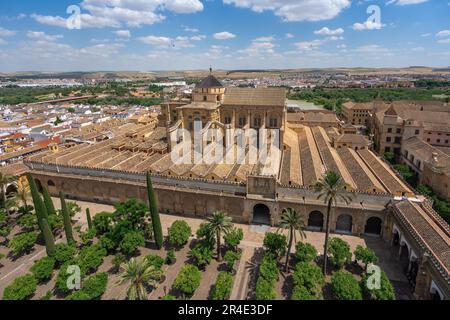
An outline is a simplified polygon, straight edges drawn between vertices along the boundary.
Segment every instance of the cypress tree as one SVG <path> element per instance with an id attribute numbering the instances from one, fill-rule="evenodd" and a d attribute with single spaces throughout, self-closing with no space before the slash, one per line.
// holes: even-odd
<path id="1" fill-rule="evenodd" d="M 43 236 L 45 241 L 46 251 L 48 256 L 53 256 L 53 255 L 55 251 L 55 244 L 54 237 L 48 223 L 46 219 L 44 218 L 41 223 L 43 227 Z"/>
<path id="2" fill-rule="evenodd" d="M 92 225 L 92 221 L 90 213 L 90 209 L 88 208 L 86 208 L 86 216 L 89 230 L 92 230 L 93 226 Z"/>
<path id="3" fill-rule="evenodd" d="M 41 231 L 43 233 L 42 219 L 48 219 L 45 205 L 38 191 L 38 189 L 35 181 L 31 174 L 32 173 L 27 173 L 27 177 L 29 184 L 35 210 L 38 224 Z"/>
<path id="4" fill-rule="evenodd" d="M 59 195 L 60 195 L 61 207 L 62 216 L 63 216 L 64 227 L 66 235 L 66 239 L 68 244 L 75 243 L 73 236 L 73 235 L 70 216 L 68 210 L 63 192 L 61 191 Z"/>
<path id="5" fill-rule="evenodd" d="M 162 230 L 157 202 L 154 192 L 151 180 L 150 174 L 151 173 L 147 172 L 147 188 L 149 204 L 152 223 L 155 239 L 156 244 L 159 250 L 160 248 L 161 250 L 163 243 L 163 235 Z"/>
<path id="6" fill-rule="evenodd" d="M 43 187 L 43 193 L 42 191 L 45 206 L 47 211 L 47 215 L 56 215 L 56 211 L 54 207 L 53 200 L 52 202 L 51 196 L 48 190 L 44 185 Z"/>

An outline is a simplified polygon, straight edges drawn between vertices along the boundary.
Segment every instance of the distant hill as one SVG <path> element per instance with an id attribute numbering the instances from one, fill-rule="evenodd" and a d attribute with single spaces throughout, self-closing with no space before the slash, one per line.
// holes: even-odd
<path id="1" fill-rule="evenodd" d="M 250 78 L 274 76 L 285 76 L 308 73 L 321 73 L 328 74 L 341 73 L 365 75 L 418 75 L 438 73 L 450 73 L 450 67 L 435 68 L 423 66 L 411 66 L 406 68 L 373 68 L 359 67 L 349 68 L 345 67 L 331 68 L 309 68 L 287 69 L 246 69 L 224 70 L 213 70 L 213 74 L 219 78 Z M 39 78 L 44 79 L 55 78 L 60 79 L 64 78 L 69 79 L 103 79 L 107 80 L 114 79 L 130 79 L 151 80 L 169 78 L 201 78 L 209 75 L 209 70 L 180 70 L 168 71 L 103 71 L 81 72 L 63 72 L 59 73 L 45 72 L 24 72 L 0 73 L 0 78 L 23 79 L 35 79 Z"/>

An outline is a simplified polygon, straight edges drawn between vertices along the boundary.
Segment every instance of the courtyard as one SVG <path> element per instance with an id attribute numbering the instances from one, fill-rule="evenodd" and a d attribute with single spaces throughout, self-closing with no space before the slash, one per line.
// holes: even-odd
<path id="1" fill-rule="evenodd" d="M 250 299 L 255 299 L 255 290 L 258 274 L 258 268 L 264 255 L 263 243 L 266 232 L 278 232 L 277 228 L 265 226 L 238 224 L 233 225 L 243 230 L 243 238 L 239 245 L 240 257 L 236 264 L 233 274 L 233 283 L 230 298 L 239 300 Z M 350 235 L 341 235 L 333 234 L 330 236 L 342 239 L 349 243 L 352 253 L 358 245 L 371 248 L 379 258 L 378 264 L 388 277 L 395 289 L 397 299 L 412 299 L 408 282 L 400 267 L 398 255 L 390 249 L 390 245 L 375 237 L 358 237 Z M 171 264 L 165 264 L 161 266 L 163 276 L 158 283 L 148 293 L 148 299 L 160 299 L 168 295 L 178 298 L 184 298 L 173 287 L 174 282 L 182 267 L 192 262 L 189 253 L 198 241 L 195 236 L 191 236 L 187 244 L 175 250 L 175 262 Z M 9 256 L 1 261 L 4 267 L 0 267 L 0 293 L 4 290 L 14 279 L 27 273 L 34 263 L 46 255 L 45 248 L 42 244 L 36 244 L 30 252 L 15 258 Z M 127 299 L 127 286 L 119 283 L 121 273 L 114 269 L 113 256 L 108 254 L 98 268 L 97 273 L 108 273 L 108 279 L 107 288 L 101 299 Z M 200 300 L 211 299 L 215 284 L 220 272 L 226 268 L 224 264 L 213 259 L 201 269 L 201 275 L 200 284 L 190 298 Z M 78 228 L 82 231 L 87 229 L 87 221 L 85 211 L 89 207 L 92 217 L 103 211 L 114 212 L 114 206 L 80 201 L 76 201 L 82 210 L 73 217 L 74 229 Z M 175 221 L 180 220 L 187 222 L 194 235 L 204 220 L 192 218 L 160 214 L 163 233 L 167 237 L 168 229 Z M 277 299 L 289 299 L 292 292 L 292 275 L 281 270 L 280 275 L 275 287 Z M 56 272 L 53 272 L 51 279 L 39 285 L 31 299 L 41 299 L 47 295 L 55 299 L 63 299 L 63 296 L 53 293 L 56 281 Z M 145 247 L 140 247 L 136 255 L 142 258 L 153 254 L 165 259 L 169 248 L 166 240 L 163 248 L 159 251 L 153 242 L 147 242 Z M 309 243 L 316 248 L 318 255 L 323 254 L 323 247 L 325 235 L 321 232 L 305 231 L 305 238 L 303 242 Z M 55 238 L 56 243 L 66 242 L 62 233 Z M 9 254 L 6 246 L 0 246 L 0 253 Z M 53 198 L 55 208 L 59 209 L 60 204 L 59 199 Z M 327 285 L 324 289 L 324 299 L 332 296 L 327 293 Z M 80 241 L 78 232 L 74 232 L 76 241 Z M 12 234 L 20 232 L 16 226 Z"/>

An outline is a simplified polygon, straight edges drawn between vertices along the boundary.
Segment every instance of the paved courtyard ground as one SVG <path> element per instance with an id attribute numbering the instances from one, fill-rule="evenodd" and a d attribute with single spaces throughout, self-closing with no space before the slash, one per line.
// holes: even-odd
<path id="1" fill-rule="evenodd" d="M 244 239 L 241 243 L 242 256 L 237 268 L 232 292 L 231 299 L 254 299 L 254 286 L 257 274 L 256 270 L 262 256 L 263 239 L 266 232 L 270 231 L 275 232 L 278 228 L 240 224 L 235 226 L 244 229 Z M 391 250 L 389 245 L 378 238 L 370 237 L 359 237 L 348 235 L 341 235 L 333 234 L 332 237 L 340 237 L 350 244 L 352 252 L 359 245 L 367 246 L 374 249 L 379 258 L 379 265 L 387 274 L 396 289 L 398 299 L 411 299 L 409 286 L 405 277 L 400 268 L 396 254 Z M 14 261 L 6 261 L 3 268 L 0 268 L 0 293 L 15 278 L 28 270 L 34 262 L 45 255 L 45 248 L 41 245 L 36 245 L 32 253 L 21 257 Z M 165 281 L 148 295 L 150 299 L 157 299 L 170 292 L 173 282 L 180 267 L 187 262 L 187 254 L 190 248 L 186 245 L 184 248 L 176 252 L 177 262 L 173 265 L 165 267 Z M 219 264 L 214 259 L 202 273 L 201 285 L 192 298 L 197 299 L 208 299 L 220 268 Z M 80 201 L 76 201 L 82 209 L 81 213 L 75 216 L 76 225 L 87 227 L 85 209 L 89 208 L 92 216 L 102 211 L 114 211 L 113 206 Z M 108 289 L 102 299 L 124 299 L 126 295 L 126 285 L 117 286 L 118 274 L 112 274 L 108 282 Z M 194 233 L 204 220 L 200 219 L 161 214 L 161 221 L 164 234 L 167 234 L 167 229 L 176 220 L 183 219 L 189 224 Z M 315 246 L 319 254 L 323 254 L 324 233 L 305 231 L 307 237 L 303 240 Z M 42 297 L 46 292 L 54 287 L 54 278 L 39 288 L 34 298 Z M 108 271 L 111 267 L 112 256 L 105 257 L 105 262 L 99 267 L 99 272 Z M 143 248 L 140 255 L 147 255 L 154 252 L 165 258 L 165 252 L 157 251 L 153 249 Z M 280 281 L 278 298 L 286 299 L 284 292 L 284 281 Z M 60 206 L 59 199 L 53 198 L 56 209 Z M 0 252 L 6 252 L 6 248 L 0 248 Z M 66 241 L 61 237 L 56 241 Z"/>

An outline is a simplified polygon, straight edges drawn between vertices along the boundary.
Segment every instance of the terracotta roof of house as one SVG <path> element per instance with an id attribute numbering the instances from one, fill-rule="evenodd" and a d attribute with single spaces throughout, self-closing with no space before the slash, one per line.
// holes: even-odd
<path id="1" fill-rule="evenodd" d="M 0 155 L 0 161 L 4 161 L 21 156 L 23 156 L 26 154 L 38 151 L 43 149 L 45 148 L 38 145 L 36 145 L 34 146 L 28 147 L 20 150 L 18 151 L 7 153 Z"/>
<path id="2" fill-rule="evenodd" d="M 386 110 L 385 115 L 397 116 L 398 115 L 393 105 L 392 105 Z"/>
<path id="3" fill-rule="evenodd" d="M 27 135 L 22 133 L 16 132 L 18 133 L 14 133 L 7 136 L 5 136 L 1 138 L 2 140 L 15 139 L 23 138 L 27 136 Z"/>
<path id="4" fill-rule="evenodd" d="M 428 162 L 432 161 L 435 154 L 436 158 L 441 169 L 447 171 L 445 172 L 450 172 L 450 156 L 444 152 L 437 148 L 425 142 L 417 137 L 412 137 L 403 141 L 403 148 L 411 152 L 416 153 L 418 157 L 420 157 L 423 161 Z"/>
<path id="5" fill-rule="evenodd" d="M 34 143 L 34 146 L 38 146 L 44 148 L 48 147 L 51 143 L 61 143 L 61 137 L 57 136 L 56 137 L 52 137 L 51 139 L 42 140 Z"/>
<path id="6" fill-rule="evenodd" d="M 373 103 L 361 103 L 347 102 L 343 104 L 343 108 L 349 109 L 366 110 L 372 110 L 374 107 Z"/>

